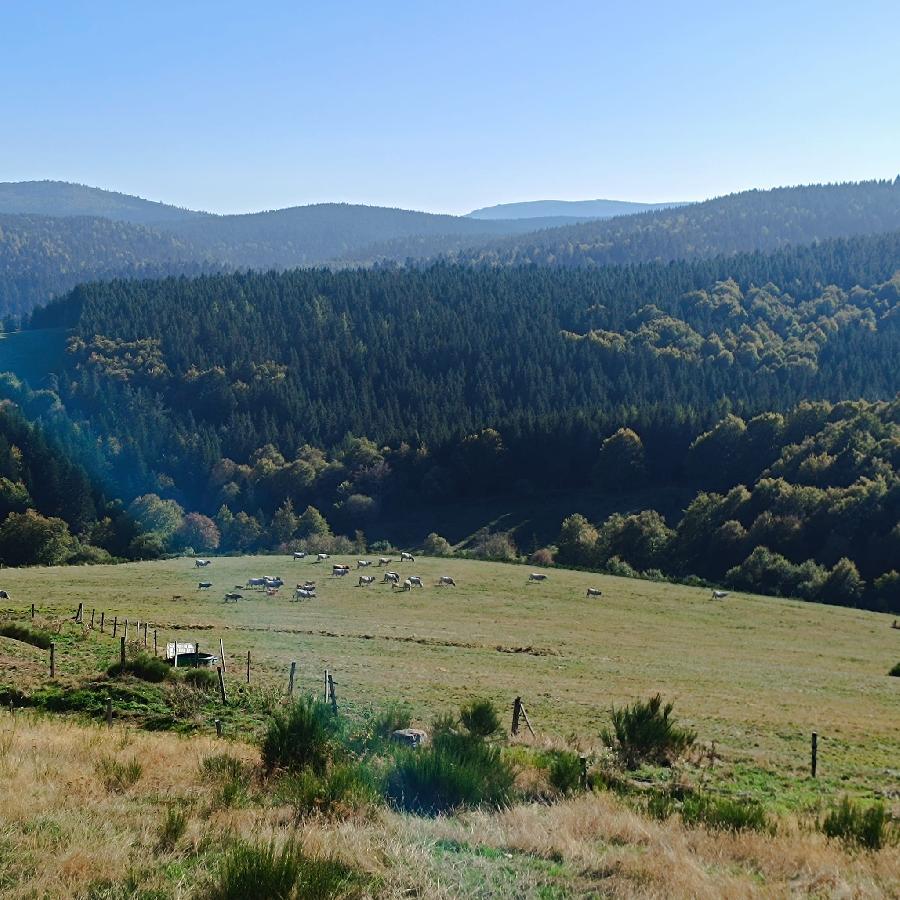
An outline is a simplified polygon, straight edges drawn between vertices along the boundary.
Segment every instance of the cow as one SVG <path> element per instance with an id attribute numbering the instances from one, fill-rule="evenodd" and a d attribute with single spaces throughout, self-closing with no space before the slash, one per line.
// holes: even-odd
<path id="1" fill-rule="evenodd" d="M 400 580 L 400 576 L 399 573 L 388 571 L 384 572 L 383 583 L 387 583 L 398 584 Z"/>
<path id="2" fill-rule="evenodd" d="M 316 582 L 307 580 L 303 581 L 305 582 L 295 584 L 297 589 L 315 590 Z"/>
<path id="3" fill-rule="evenodd" d="M 321 562 L 328 559 L 330 554 L 326 553 L 318 553 L 316 562 Z"/>
<path id="4" fill-rule="evenodd" d="M 450 576 L 440 576 L 437 583 L 437 586 L 456 586 L 454 579 Z"/>
<path id="5" fill-rule="evenodd" d="M 266 586 L 266 578 L 262 577 L 257 578 L 249 578 L 246 584 L 246 588 L 261 588 Z"/>
<path id="6" fill-rule="evenodd" d="M 413 555 L 409 553 L 404 551 L 405 552 L 401 552 L 401 562 L 407 561 L 411 562 L 415 562 L 415 559 Z"/>
<path id="7" fill-rule="evenodd" d="M 375 576 L 359 576 L 358 582 L 358 586 L 365 586 L 373 584 L 375 581 Z"/>
<path id="8" fill-rule="evenodd" d="M 528 580 L 530 582 L 541 582 L 547 580 L 548 576 L 542 573 L 534 573 L 534 572 L 529 575 Z"/>
<path id="9" fill-rule="evenodd" d="M 332 570 L 332 576 L 343 576 L 348 575 L 350 571 L 349 565 L 333 565 Z"/>
<path id="10" fill-rule="evenodd" d="M 713 590 L 710 599 L 721 600 L 728 596 L 730 592 L 726 591 L 718 590 Z"/>
<path id="11" fill-rule="evenodd" d="M 365 568 L 371 566 L 372 564 L 370 560 L 357 560 L 357 569 L 361 568 Z"/>
<path id="12" fill-rule="evenodd" d="M 203 589 L 208 589 L 212 587 L 212 583 L 210 582 L 199 582 L 198 585 L 198 590 Z"/>
<path id="13" fill-rule="evenodd" d="M 280 577 L 272 576 L 264 576 L 264 586 L 268 589 L 275 589 L 279 588 L 284 585 L 284 581 Z"/>
<path id="14" fill-rule="evenodd" d="M 10 600 L 11 598 L 8 592 L 4 590 L 0 590 L 0 599 L 6 600 Z"/>
<path id="15" fill-rule="evenodd" d="M 421 576 L 409 576 L 408 579 L 412 586 L 416 586 L 422 588 L 423 588 L 423 584 Z"/>
<path id="16" fill-rule="evenodd" d="M 378 565 L 383 566 L 388 565 L 392 563 L 392 558 L 380 557 Z"/>
<path id="17" fill-rule="evenodd" d="M 588 587 L 586 593 L 586 597 L 598 597 L 602 596 L 602 590 Z"/>
<path id="18" fill-rule="evenodd" d="M 303 551 L 293 551 L 293 560 L 303 559 L 306 557 L 306 553 Z"/>
<path id="19" fill-rule="evenodd" d="M 401 591 L 407 591 L 411 590 L 412 585 L 410 579 L 406 578 L 401 584 L 397 581 L 392 583 L 392 589 L 396 588 Z"/>
<path id="20" fill-rule="evenodd" d="M 207 559 L 195 559 L 195 568 L 201 568 L 209 566 L 211 564 L 211 560 Z"/>
<path id="21" fill-rule="evenodd" d="M 243 599 L 243 595 L 239 593 L 233 592 L 226 593 L 224 598 L 225 602 L 236 602 Z"/>
<path id="22" fill-rule="evenodd" d="M 294 597 L 296 600 L 309 599 L 315 599 L 315 588 L 308 589 L 299 587 L 295 590 Z"/>

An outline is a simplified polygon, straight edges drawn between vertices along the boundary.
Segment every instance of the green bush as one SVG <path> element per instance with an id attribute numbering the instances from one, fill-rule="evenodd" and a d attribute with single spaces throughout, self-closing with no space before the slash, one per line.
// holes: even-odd
<path id="1" fill-rule="evenodd" d="M 499 747 L 489 744 L 478 738 L 453 732 L 440 732 L 435 735 L 431 746 L 401 753 L 397 756 L 393 770 L 388 775 L 385 790 L 387 798 L 398 808 L 429 815 L 444 813 L 463 807 L 471 808 L 484 805 L 498 807 L 507 805 L 512 794 L 515 773 L 503 758 Z"/>
<path id="2" fill-rule="evenodd" d="M 377 799 L 377 793 L 373 779 L 368 770 L 359 764 L 335 764 L 325 774 L 319 775 L 310 769 L 290 773 L 281 779 L 276 790 L 277 797 L 282 802 L 293 807 L 297 818 L 318 814 L 328 816 L 343 816 L 373 805 Z"/>
<path id="3" fill-rule="evenodd" d="M 395 730 L 409 728 L 411 723 L 411 713 L 408 707 L 398 703 L 392 703 L 386 707 L 375 717 L 372 727 L 374 734 L 379 738 L 388 739 Z"/>
<path id="4" fill-rule="evenodd" d="M 218 688 L 218 677 L 217 672 L 207 668 L 201 668 L 178 669 L 182 673 L 181 677 L 185 683 L 199 690 L 206 691 L 211 691 Z"/>
<path id="5" fill-rule="evenodd" d="M 284 712 L 276 711 L 270 723 L 261 747 L 264 766 L 270 772 L 276 769 L 300 770 L 308 768 L 318 775 L 324 774 L 328 763 L 335 753 L 336 748 L 334 739 L 339 728 L 330 708 L 322 702 L 311 699 L 300 699 Z"/>
<path id="6" fill-rule="evenodd" d="M 659 820 L 664 820 L 670 818 L 676 810 L 676 803 L 675 798 L 671 792 L 665 791 L 654 791 L 648 795 L 646 811 L 648 815 L 652 818 Z"/>
<path id="7" fill-rule="evenodd" d="M 185 833 L 187 825 L 187 815 L 178 808 L 170 807 L 160 825 L 157 843 L 157 850 L 164 852 L 168 852 L 174 849 L 178 842 Z"/>
<path id="8" fill-rule="evenodd" d="M 167 679 L 170 675 L 171 670 L 166 661 L 158 657 L 154 657 L 144 653 L 140 653 L 135 656 L 126 660 L 124 672 L 142 680 L 154 683 L 158 683 Z M 122 675 L 123 671 L 120 663 L 116 663 L 107 670 L 108 676 L 117 677 Z"/>
<path id="9" fill-rule="evenodd" d="M 644 762 L 661 765 L 668 765 L 696 741 L 695 733 L 675 725 L 671 718 L 673 703 L 663 704 L 658 693 L 647 701 L 638 701 L 624 708 L 611 710 L 612 730 L 604 729 L 601 733 L 601 739 L 614 750 L 627 768 L 634 769 Z"/>
<path id="10" fill-rule="evenodd" d="M 207 900 L 327 900 L 345 895 L 354 884 L 354 872 L 334 859 L 311 859 L 292 839 L 279 850 L 274 845 L 238 843 L 227 852 L 211 885 L 206 894 Z"/>
<path id="11" fill-rule="evenodd" d="M 889 670 L 888 675 L 891 676 L 900 677 L 900 661 Z"/>
<path id="12" fill-rule="evenodd" d="M 498 732 L 501 727 L 499 716 L 491 701 L 484 699 L 475 699 L 461 709 L 460 722 L 472 736 L 483 738 L 489 738 Z"/>
<path id="13" fill-rule="evenodd" d="M 763 808 L 757 801 L 743 800 L 727 797 L 715 797 L 704 794 L 686 797 L 682 803 L 681 812 L 682 821 L 689 826 L 703 826 L 707 828 L 737 832 L 747 830 L 761 831 L 770 830 L 772 826 Z"/>
<path id="14" fill-rule="evenodd" d="M 565 795 L 574 793 L 582 787 L 582 765 L 580 756 L 572 751 L 562 750 L 554 752 L 549 766 L 548 777 L 550 784 L 560 793 Z"/>
<path id="15" fill-rule="evenodd" d="M 0 626 L 0 636 L 6 637 L 33 645 L 42 649 L 49 649 L 52 639 L 51 635 L 47 632 L 19 623 L 7 623 Z"/>
<path id="16" fill-rule="evenodd" d="M 898 837 L 898 829 L 893 825 L 890 815 L 882 802 L 865 807 L 852 801 L 845 795 L 838 805 L 830 810 L 820 826 L 821 831 L 829 837 L 838 839 L 847 844 L 859 846 L 871 850 L 877 850 L 896 841 Z"/>
<path id="17" fill-rule="evenodd" d="M 122 793 L 135 784 L 140 778 L 142 774 L 142 765 L 136 758 L 123 763 L 113 758 L 105 757 L 98 761 L 96 770 L 108 792 Z"/>

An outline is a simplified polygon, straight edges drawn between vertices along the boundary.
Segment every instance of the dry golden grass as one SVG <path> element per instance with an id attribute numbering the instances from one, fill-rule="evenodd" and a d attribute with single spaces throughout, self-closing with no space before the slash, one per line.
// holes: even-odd
<path id="1" fill-rule="evenodd" d="M 520 805 L 502 812 L 475 812 L 429 821 L 386 811 L 349 821 L 308 821 L 298 833 L 311 855 L 335 854 L 368 876 L 364 893 L 380 897 L 555 897 L 574 896 L 720 898 L 809 896 L 822 897 L 888 898 L 900 893 L 900 855 L 895 848 L 874 853 L 853 853 L 788 819 L 781 819 L 777 836 L 755 833 L 731 834 L 684 828 L 675 818 L 661 823 L 642 816 L 613 795 L 601 792 L 556 803 Z M 196 897 L 215 866 L 223 841 L 232 835 L 254 840 L 284 840 L 294 828 L 290 812 L 268 802 L 264 788 L 247 804 L 225 808 L 217 799 L 215 785 L 201 773 L 201 760 L 224 751 L 250 765 L 258 762 L 257 750 L 241 743 L 77 724 L 71 720 L 5 712 L 0 714 L 0 893 L 7 898 L 76 897 L 103 883 L 123 885 L 130 875 L 139 889 L 175 898 Z M 121 791 L 106 789 L 96 769 L 103 759 L 139 760 L 143 769 L 137 783 Z M 173 806 L 188 812 L 188 828 L 171 850 L 159 847 L 160 825 Z"/>

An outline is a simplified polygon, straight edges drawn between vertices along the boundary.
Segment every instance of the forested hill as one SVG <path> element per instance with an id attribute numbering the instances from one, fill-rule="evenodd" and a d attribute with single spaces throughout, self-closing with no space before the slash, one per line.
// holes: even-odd
<path id="1" fill-rule="evenodd" d="M 648 203 L 614 200 L 598 199 L 596 200 L 568 201 L 546 200 L 504 203 L 477 209 L 469 213 L 467 217 L 483 219 L 504 219 L 537 218 L 555 216 L 577 219 L 608 218 L 670 207 L 686 205 L 680 202 L 668 203 Z"/>
<path id="2" fill-rule="evenodd" d="M 804 244 L 833 237 L 877 233 L 900 228 L 900 176 L 896 180 L 780 188 L 772 190 L 752 190 L 678 208 L 585 223 L 516 238 L 502 239 L 482 248 L 455 252 L 460 261 L 499 265 L 529 263 L 558 266 L 584 266 L 703 257 L 754 250 L 771 251 L 789 244 Z M 386 256 L 395 256 L 401 251 L 382 248 Z"/>

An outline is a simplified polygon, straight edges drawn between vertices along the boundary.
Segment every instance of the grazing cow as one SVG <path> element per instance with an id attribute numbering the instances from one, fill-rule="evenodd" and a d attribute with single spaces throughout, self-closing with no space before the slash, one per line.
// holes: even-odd
<path id="1" fill-rule="evenodd" d="M 421 576 L 410 576 L 408 579 L 412 586 L 416 586 L 422 588 L 423 588 L 423 584 Z"/>
<path id="2" fill-rule="evenodd" d="M 598 597 L 602 596 L 602 590 L 588 587 L 586 593 L 586 597 Z"/>
<path id="3" fill-rule="evenodd" d="M 378 565 L 380 566 L 388 565 L 392 563 L 392 558 L 380 557 Z"/>
<path id="4" fill-rule="evenodd" d="M 293 551 L 293 560 L 304 559 L 307 554 L 303 551 Z"/>
<path id="5" fill-rule="evenodd" d="M 407 561 L 411 562 L 415 562 L 415 559 L 413 555 L 409 553 L 404 551 L 405 552 L 401 552 L 401 562 Z"/>
<path id="6" fill-rule="evenodd" d="M 548 576 L 542 573 L 530 573 L 528 580 L 530 582 L 539 582 L 547 580 Z"/>
<path id="7" fill-rule="evenodd" d="M 305 580 L 304 582 L 296 584 L 296 588 L 300 589 L 300 588 L 309 590 L 310 589 L 315 589 L 316 585 L 316 581 Z"/>
<path id="8" fill-rule="evenodd" d="M 726 591 L 717 590 L 713 590 L 712 594 L 710 599 L 721 600 L 728 596 L 730 592 Z"/>
<path id="9" fill-rule="evenodd" d="M 389 582 L 396 585 L 400 582 L 400 577 L 399 573 L 388 571 L 384 573 L 383 583 L 387 583 Z"/>
<path id="10" fill-rule="evenodd" d="M 457 586 L 453 578 L 449 576 L 440 576 L 436 586 Z"/>
<path id="11" fill-rule="evenodd" d="M 8 592 L 4 590 L 0 590 L 0 599 L 7 600 L 11 599 L 9 594 Z"/>
<path id="12" fill-rule="evenodd" d="M 401 591 L 407 591 L 411 590 L 411 582 L 409 578 L 407 578 L 401 584 L 398 582 L 392 582 L 392 589 L 396 588 Z"/>
<path id="13" fill-rule="evenodd" d="M 358 582 L 358 586 L 365 586 L 373 584 L 375 581 L 375 576 L 359 576 Z"/>
<path id="14" fill-rule="evenodd" d="M 349 565 L 333 565 L 332 572 L 332 576 L 344 576 L 350 573 L 350 569 Z"/>
<path id="15" fill-rule="evenodd" d="M 233 592 L 229 592 L 225 594 L 225 602 L 236 602 L 243 599 L 243 595 L 239 593 Z"/>
<path id="16" fill-rule="evenodd" d="M 294 597 L 296 600 L 309 599 L 315 599 L 316 595 L 315 592 L 315 588 L 309 589 L 298 587 L 295 591 Z"/>
<path id="17" fill-rule="evenodd" d="M 317 556 L 317 560 L 315 561 L 320 562 L 326 560 L 330 557 L 328 553 L 318 553 Z"/>
<path id="18" fill-rule="evenodd" d="M 211 588 L 212 584 L 211 582 L 199 582 L 198 585 L 198 590 L 203 589 L 207 589 Z"/>
<path id="19" fill-rule="evenodd" d="M 201 568 L 209 566 L 211 564 L 211 560 L 205 559 L 195 559 L 195 568 Z"/>
<path id="20" fill-rule="evenodd" d="M 245 588 L 261 588 L 266 586 L 266 578 L 262 577 L 257 578 L 249 578 L 246 584 Z"/>
<path id="21" fill-rule="evenodd" d="M 371 566 L 372 564 L 370 560 L 357 560 L 357 569 Z"/>
<path id="22" fill-rule="evenodd" d="M 284 585 L 284 581 L 280 577 L 270 576 L 264 576 L 264 586 L 268 589 L 275 589 L 279 588 Z"/>

